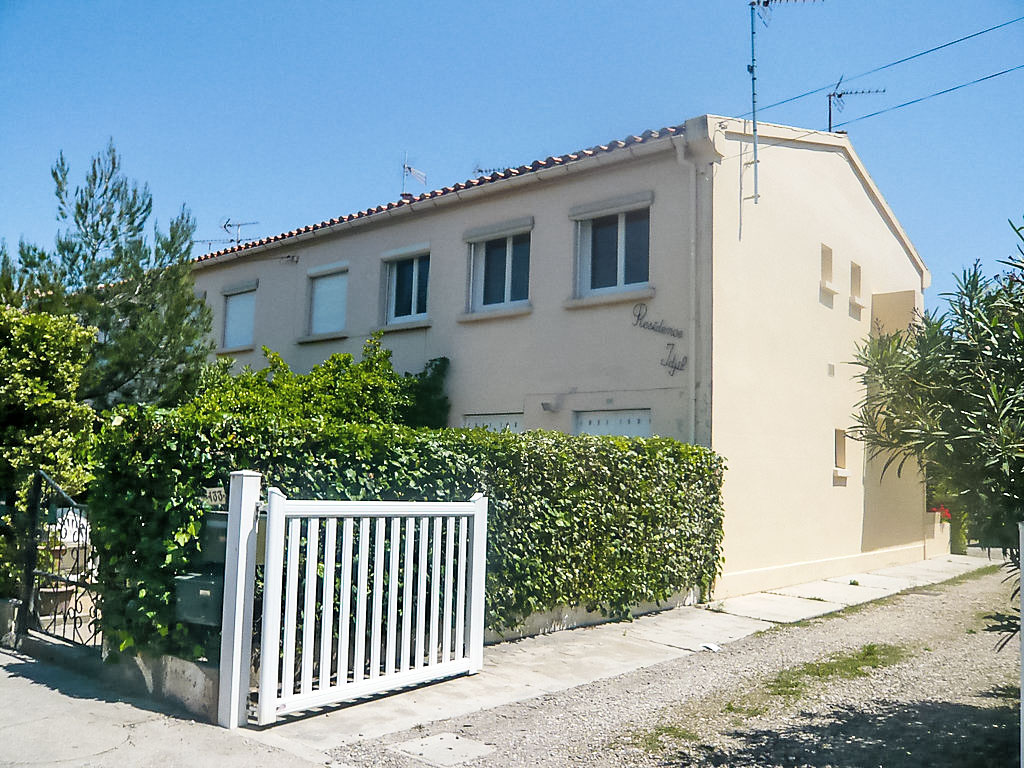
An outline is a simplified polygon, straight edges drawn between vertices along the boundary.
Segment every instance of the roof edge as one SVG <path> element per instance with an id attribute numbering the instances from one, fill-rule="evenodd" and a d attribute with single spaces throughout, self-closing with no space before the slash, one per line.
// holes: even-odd
<path id="1" fill-rule="evenodd" d="M 884 216 L 921 278 L 922 291 L 931 285 L 931 272 L 920 255 L 853 147 L 848 135 L 844 132 L 829 132 L 770 123 L 765 123 L 758 121 L 758 139 L 776 139 L 780 143 L 809 144 L 837 149 L 844 153 L 857 175 Z M 708 114 L 701 119 L 708 119 L 709 131 L 713 124 L 721 132 L 752 136 L 751 121 Z"/>
<path id="2" fill-rule="evenodd" d="M 484 194 L 496 193 L 524 183 L 546 180 L 552 176 L 582 171 L 608 163 L 614 163 L 673 149 L 672 138 L 684 135 L 684 126 L 678 125 L 648 131 L 622 139 L 504 170 L 357 212 L 197 257 L 192 262 L 192 270 L 211 267 L 241 258 L 346 230 L 351 228 L 424 211 Z"/>

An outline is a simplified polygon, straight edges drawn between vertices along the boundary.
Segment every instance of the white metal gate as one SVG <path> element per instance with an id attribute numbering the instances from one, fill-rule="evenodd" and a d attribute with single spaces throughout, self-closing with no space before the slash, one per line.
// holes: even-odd
<path id="1" fill-rule="evenodd" d="M 470 502 L 350 502 L 287 499 L 277 488 L 269 488 L 268 496 L 257 715 L 259 725 L 272 723 L 281 715 L 461 674 L 478 672 L 482 668 L 487 499 L 478 493 Z M 248 684 L 248 651 L 243 628 L 252 621 L 228 605 L 232 592 L 232 500 L 229 504 L 228 559 L 226 569 L 220 722 L 229 728 L 244 723 Z M 237 658 L 225 667 L 225 643 L 237 649 Z M 243 494 L 240 479 L 238 497 L 258 498 L 258 475 L 256 493 Z M 238 529 L 239 542 L 247 539 L 245 530 Z M 236 615 L 241 633 L 230 626 Z M 240 563 L 233 570 L 241 576 L 244 566 Z M 255 543 L 255 525 L 249 540 Z"/>

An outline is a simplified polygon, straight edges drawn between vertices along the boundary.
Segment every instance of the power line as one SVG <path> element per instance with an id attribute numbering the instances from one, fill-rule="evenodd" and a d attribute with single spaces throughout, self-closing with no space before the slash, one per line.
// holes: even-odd
<path id="1" fill-rule="evenodd" d="M 1024 21 L 1024 15 L 988 28 L 928 49 L 844 79 L 847 81 L 870 75 L 940 50 L 1019 22 Z M 758 108 L 762 111 L 786 104 L 833 88 L 833 83 L 826 85 L 774 103 Z M 740 117 L 746 117 L 751 113 L 747 112 Z"/>
<path id="2" fill-rule="evenodd" d="M 896 105 L 837 124 L 836 127 L 840 127 L 905 107 L 976 84 L 1013 72 L 1019 70 L 1024 69 L 1024 63 L 1017 66 L 995 73 L 915 99 Z"/>
<path id="3" fill-rule="evenodd" d="M 855 118 L 834 127 L 839 127 L 924 101 L 928 99 L 954 91 L 998 77 L 1024 68 L 1024 63 L 1011 68 L 979 78 L 975 80 L 946 89 L 897 105 Z M 761 146 L 768 148 L 797 141 L 811 135 L 825 132 L 814 129 L 810 129 L 793 136 L 787 137 L 771 142 L 763 142 Z M 746 152 L 742 151 L 725 157 L 721 160 L 727 160 L 742 156 Z"/>

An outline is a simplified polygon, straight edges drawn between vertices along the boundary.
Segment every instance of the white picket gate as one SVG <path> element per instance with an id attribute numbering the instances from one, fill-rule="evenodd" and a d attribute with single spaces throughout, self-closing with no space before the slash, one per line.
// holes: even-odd
<path id="1" fill-rule="evenodd" d="M 270 724 L 282 715 L 461 674 L 478 672 L 482 668 L 487 499 L 478 494 L 470 502 L 348 502 L 287 499 L 277 488 L 269 488 L 268 496 L 257 715 L 258 724 Z M 255 516 L 241 509 L 259 496 L 259 476 L 254 473 L 233 473 L 230 499 L 221 667 L 220 724 L 229 727 L 245 724 L 249 659 L 245 627 L 253 624 L 228 601 L 251 601 L 252 585 L 242 573 L 254 574 L 255 550 Z M 239 510 L 238 552 L 232 548 L 232 510 Z"/>

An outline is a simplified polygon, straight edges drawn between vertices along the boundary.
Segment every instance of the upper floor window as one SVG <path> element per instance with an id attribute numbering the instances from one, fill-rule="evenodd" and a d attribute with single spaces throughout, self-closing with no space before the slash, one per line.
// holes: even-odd
<path id="1" fill-rule="evenodd" d="M 589 206 L 580 206 L 569 213 L 577 222 L 578 295 L 646 284 L 649 280 L 650 238 L 650 208 L 653 195 L 647 192 Z"/>
<path id="2" fill-rule="evenodd" d="M 472 268 L 473 282 L 473 309 L 480 309 L 529 300 L 530 233 L 523 233 L 472 244 L 473 254 Z"/>
<path id="3" fill-rule="evenodd" d="M 347 264 L 335 264 L 309 271 L 309 335 L 337 333 L 345 329 L 346 319 L 348 269 Z"/>
<path id="4" fill-rule="evenodd" d="M 430 255 L 427 253 L 388 262 L 388 322 L 425 317 L 427 313 L 427 301 Z"/>
<path id="5" fill-rule="evenodd" d="M 255 298 L 258 280 L 252 280 L 226 287 L 222 291 L 224 298 L 223 349 L 231 349 L 252 346 L 254 338 Z"/>

